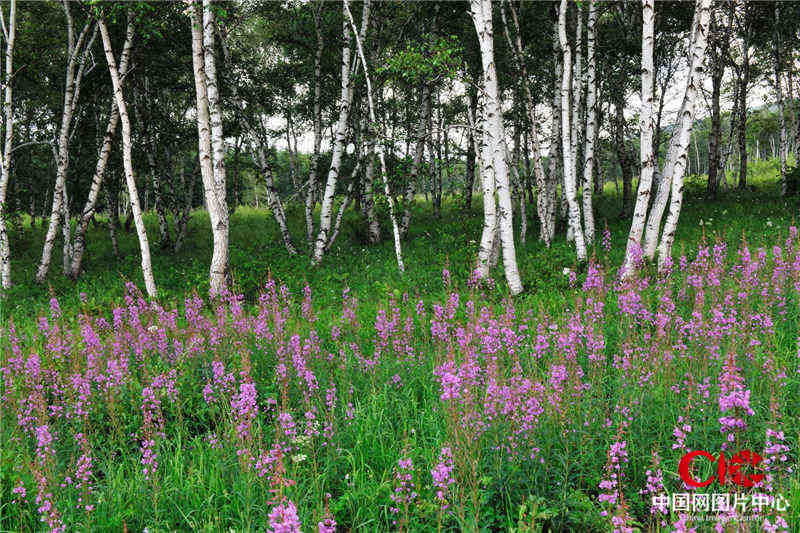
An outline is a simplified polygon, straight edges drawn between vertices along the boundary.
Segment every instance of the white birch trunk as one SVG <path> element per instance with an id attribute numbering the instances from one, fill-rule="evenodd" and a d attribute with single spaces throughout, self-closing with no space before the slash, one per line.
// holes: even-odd
<path id="1" fill-rule="evenodd" d="M 152 269 L 149 245 L 140 207 L 131 157 L 131 128 L 126 105 L 122 91 L 122 87 L 113 52 L 107 27 L 102 17 L 98 22 L 103 42 L 104 49 L 122 126 L 123 161 L 132 214 L 134 219 L 140 247 L 142 271 L 148 295 L 153 298 L 157 296 L 157 292 Z M 130 19 L 127 24 L 133 24 Z"/>
<path id="2" fill-rule="evenodd" d="M 654 133 L 653 110 L 654 66 L 654 0 L 642 0 L 643 25 L 642 34 L 641 85 L 641 99 L 642 105 L 640 115 L 640 155 L 641 171 L 636 201 L 622 269 L 623 275 L 627 276 L 631 274 L 632 267 L 631 262 L 641 244 L 647 213 L 655 168 L 655 159 L 653 137 Z"/>
<path id="3" fill-rule="evenodd" d="M 670 195 L 673 173 L 676 161 L 681 152 L 680 143 L 684 129 L 689 129 L 689 136 L 687 140 L 686 149 L 688 155 L 688 144 L 690 139 L 692 123 L 686 119 L 693 117 L 693 113 L 687 113 L 689 102 L 688 95 L 689 87 L 692 83 L 692 74 L 695 68 L 692 57 L 690 61 L 690 75 L 687 79 L 687 87 L 677 121 L 678 121 L 676 131 L 670 141 L 664 166 L 659 178 L 656 194 L 649 212 L 645 232 L 643 251 L 644 257 L 650 260 L 654 258 L 658 244 L 662 218 Z M 699 11 L 696 5 L 688 48 L 688 53 L 692 54 L 695 33 L 699 18 Z"/>
<path id="4" fill-rule="evenodd" d="M 587 27 L 587 74 L 586 127 L 584 157 L 583 190 L 583 208 L 585 240 L 588 247 L 594 242 L 595 234 L 595 226 L 592 202 L 595 139 L 597 126 L 596 121 L 597 114 L 596 103 L 595 25 L 597 15 L 595 0 L 590 0 Z"/>
<path id="5" fill-rule="evenodd" d="M 314 9 L 314 17 L 316 40 L 316 47 L 314 63 L 314 108 L 313 125 L 314 145 L 305 199 L 305 212 L 308 246 L 312 248 L 314 241 L 314 225 L 313 212 L 316 202 L 317 186 L 319 170 L 319 163 L 322 135 L 321 100 L 321 66 L 324 44 L 321 27 L 321 12 L 323 5 L 322 0 L 317 0 Z"/>
<path id="6" fill-rule="evenodd" d="M 497 232 L 497 211 L 495 195 L 496 191 L 496 182 L 494 176 L 493 159 L 490 145 L 488 141 L 489 136 L 486 132 L 488 126 L 486 114 L 485 95 L 481 95 L 479 105 L 480 135 L 476 135 L 476 139 L 479 139 L 479 148 L 476 152 L 480 176 L 483 204 L 484 223 L 478 251 L 476 268 L 481 279 L 488 278 L 491 265 L 491 258 Z"/>
<path id="7" fill-rule="evenodd" d="M 312 257 L 311 265 L 318 265 L 322 259 L 330 232 L 334 196 L 338 179 L 346 138 L 348 120 L 352 101 L 353 91 L 350 79 L 350 32 L 346 16 L 343 20 L 343 41 L 341 71 L 341 90 L 339 114 L 335 129 L 331 163 L 328 174 L 320 210 L 320 223 Z M 369 20 L 365 17 L 362 21 L 362 30 L 364 30 Z M 365 11 L 368 17 L 368 3 L 365 3 Z"/>
<path id="8" fill-rule="evenodd" d="M 512 50 L 520 71 L 526 110 L 531 129 L 530 141 L 533 158 L 533 168 L 537 186 L 537 212 L 541 226 L 540 236 L 548 248 L 553 237 L 549 229 L 547 178 L 544 171 L 538 137 L 538 128 L 535 107 L 528 77 L 527 66 L 524 61 L 520 29 L 516 8 L 513 2 L 509 2 L 510 9 L 515 28 L 515 39 L 512 43 L 505 17 L 505 11 L 501 11 L 504 24 L 505 34 L 510 49 Z M 524 206 L 524 197 L 520 200 Z"/>
<path id="9" fill-rule="evenodd" d="M 710 14 L 712 0 L 697 0 L 696 7 L 698 14 L 698 23 L 695 31 L 692 49 L 692 68 L 687 85 L 685 98 L 687 102 L 684 107 L 685 121 L 689 124 L 681 132 L 677 155 L 672 177 L 672 187 L 669 213 L 665 222 L 659 245 L 659 267 L 663 266 L 670 255 L 682 203 L 684 178 L 687 162 L 688 146 L 695 115 L 695 102 L 702 83 L 703 73 L 703 61 L 706 53 Z"/>
<path id="10" fill-rule="evenodd" d="M 572 166 L 573 179 L 576 185 L 576 191 L 579 186 L 578 174 L 577 170 L 579 159 L 579 152 L 578 147 L 580 140 L 580 129 L 581 124 L 580 115 L 582 100 L 583 80 L 582 57 L 582 39 L 583 17 L 583 8 L 581 3 L 575 3 L 576 12 L 576 23 L 575 52 L 571 82 L 572 97 L 571 102 L 572 107 L 571 134 Z"/>
<path id="11" fill-rule="evenodd" d="M 557 200 L 559 149 L 561 106 L 560 87 L 562 74 L 561 55 L 560 50 L 558 17 L 556 17 L 553 24 L 553 60 L 555 67 L 553 81 L 551 107 L 550 149 L 549 170 L 546 183 L 545 195 L 543 199 L 537 201 L 544 203 L 542 210 L 545 214 L 545 218 L 541 222 L 541 237 L 545 244 L 549 247 L 555 235 L 558 202 Z M 542 191 L 539 191 L 539 196 L 542 197 Z"/>
<path id="12" fill-rule="evenodd" d="M 119 113 L 115 99 L 113 95 L 108 123 L 100 149 L 88 196 L 77 225 L 75 233 L 70 274 L 73 279 L 79 277 L 86 246 L 86 233 L 90 222 L 95 213 L 96 205 L 110 155 L 114 136 L 119 122 Z M 120 81 L 124 83 L 127 70 L 134 32 L 134 27 L 131 23 L 127 28 L 125 41 L 119 63 Z"/>
<path id="13" fill-rule="evenodd" d="M 523 287 L 517 266 L 513 227 L 513 207 L 510 191 L 504 127 L 494 57 L 492 17 L 492 7 L 491 0 L 471 0 L 471 14 L 479 40 L 483 70 L 483 85 L 485 96 L 485 124 L 484 137 L 491 152 L 494 181 L 497 193 L 498 211 L 497 224 L 502 247 L 503 264 L 506 278 L 512 296 L 523 292 Z M 494 202 L 493 194 L 490 201 Z"/>
<path id="14" fill-rule="evenodd" d="M 782 48 L 780 28 L 781 22 L 780 15 L 779 3 L 776 2 L 774 8 L 774 64 L 775 86 L 780 124 L 778 153 L 780 164 L 780 178 L 781 196 L 785 196 L 787 192 L 786 165 L 786 161 L 787 149 L 786 151 L 787 138 L 785 114 L 785 104 L 783 95 L 782 53 Z M 774 151 L 774 140 L 773 142 L 773 153 Z"/>
<path id="15" fill-rule="evenodd" d="M 217 82 L 215 58 L 214 16 L 211 0 L 203 0 L 203 42 L 204 70 L 210 129 L 212 162 L 211 187 L 206 187 L 206 202 L 212 226 L 213 248 L 210 270 L 210 293 L 215 296 L 227 288 L 227 280 L 229 273 L 229 218 L 226 197 L 226 171 L 224 162 L 225 152 L 222 124 L 222 120 Z"/>
<path id="16" fill-rule="evenodd" d="M 365 0 L 364 5 L 365 17 L 362 21 L 361 35 L 357 34 L 355 23 L 349 8 L 349 0 L 344 0 L 344 8 L 349 19 L 356 39 L 357 51 L 361 61 L 366 84 L 370 121 L 370 133 L 378 123 L 375 111 L 371 84 L 365 55 L 363 49 L 363 36 L 368 23 L 367 16 L 370 0 Z M 378 157 L 380 162 L 382 179 L 384 186 L 384 190 L 389 206 L 389 216 L 392 227 L 397 264 L 401 274 L 405 270 L 403 261 L 399 229 L 395 213 L 395 203 L 389 187 L 387 166 L 385 161 L 384 144 L 378 141 L 377 146 Z"/>
<path id="17" fill-rule="evenodd" d="M 5 290 L 11 288 L 11 267 L 10 262 L 11 258 L 10 245 L 5 222 L 5 205 L 10 177 L 10 170 L 13 136 L 13 117 L 12 94 L 13 68 L 13 53 L 15 41 L 16 25 L 16 0 L 11 0 L 9 10 L 9 21 L 7 26 L 3 18 L 3 30 L 6 43 L 5 54 L 4 94 L 3 103 L 4 137 L 3 142 L 2 161 L 0 161 L 0 289 Z M 4 14 L 0 8 L 0 18 Z"/>
<path id="18" fill-rule="evenodd" d="M 36 279 L 37 283 L 43 283 L 49 269 L 55 240 L 63 214 L 63 204 L 69 160 L 69 145 L 71 134 L 72 119 L 77 103 L 81 80 L 85 70 L 86 50 L 90 49 L 96 36 L 96 27 L 91 23 L 86 24 L 76 40 L 74 34 L 74 24 L 67 0 L 62 3 L 67 21 L 67 53 L 68 61 L 66 75 L 63 111 L 57 146 L 54 150 L 56 158 L 56 176 L 51 213 L 43 247 L 42 257 L 37 270 Z M 90 27 L 94 28 L 87 44 L 86 40 Z M 80 56 L 80 65 L 77 63 Z"/>
<path id="19" fill-rule="evenodd" d="M 572 129 L 570 123 L 570 107 L 569 103 L 570 83 L 570 74 L 572 66 L 571 51 L 567 40 L 566 25 L 567 0 L 561 0 L 559 15 L 559 38 L 563 56 L 562 65 L 561 105 L 562 129 L 562 139 L 564 178 L 564 193 L 566 197 L 568 212 L 568 222 L 573 234 L 578 260 L 582 262 L 586 260 L 587 256 L 581 221 L 580 209 L 576 195 L 576 175 L 570 136 Z"/>

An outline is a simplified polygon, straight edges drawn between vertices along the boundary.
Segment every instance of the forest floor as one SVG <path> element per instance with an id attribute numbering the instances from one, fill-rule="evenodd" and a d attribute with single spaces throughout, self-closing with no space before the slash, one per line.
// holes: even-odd
<path id="1" fill-rule="evenodd" d="M 576 274 L 574 248 L 560 237 L 549 250 L 541 245 L 535 223 L 516 250 L 526 293 L 510 302 L 500 268 L 493 273 L 496 282 L 469 280 L 482 224 L 479 202 L 469 214 L 447 203 L 439 220 L 425 204 L 415 209 L 409 240 L 404 242 L 406 275 L 398 274 L 390 239 L 374 247 L 363 243 L 362 222 L 349 213 L 339 239 L 320 267 L 311 270 L 306 256 L 288 256 L 268 212 L 241 207 L 231 217 L 231 266 L 239 298 L 206 301 L 211 246 L 207 215 L 193 214 L 184 250 L 175 255 L 153 244 L 153 267 L 160 294 L 158 305 L 144 300 L 125 283 L 141 284 L 136 233 L 120 232 L 121 259 L 113 257 L 106 228 L 91 228 L 84 274 L 75 283 L 64 278 L 55 259 L 45 287 L 32 284 L 44 230 L 26 227 L 12 233 L 14 287 L 4 302 L 0 332 L 0 531 L 68 530 L 97 531 L 335 531 L 432 531 L 609 531 L 623 526 L 651 531 L 687 526 L 710 532 L 716 523 L 780 531 L 800 528 L 800 479 L 798 472 L 800 381 L 799 336 L 800 242 L 793 227 L 800 200 L 779 198 L 773 161 L 754 164 L 749 190 L 729 190 L 708 201 L 702 178 L 689 178 L 675 245 L 676 263 L 669 274 L 658 275 L 649 267 L 626 283 L 615 280 L 630 223 L 611 187 L 596 201 L 598 233 L 593 262 Z M 699 449 L 731 460 L 739 449 L 762 454 L 765 482 L 751 487 L 714 483 L 698 493 L 771 498 L 768 505 L 723 513 L 682 510 L 669 496 L 691 494 L 677 473 L 684 453 Z M 702 456 L 690 473 L 702 481 L 719 470 Z M 301 211 L 289 209 L 294 237 L 305 235 Z M 156 219 L 149 217 L 149 235 L 157 235 Z"/>
<path id="2" fill-rule="evenodd" d="M 241 206 L 231 215 L 230 256 L 233 280 L 246 301 L 253 303 L 270 274 L 297 293 L 308 283 L 321 307 L 338 306 L 345 285 L 374 313 L 375 307 L 396 291 L 438 297 L 444 293 L 440 275 L 446 264 L 454 278 L 466 280 L 474 266 L 482 225 L 481 200 L 476 196 L 471 212 L 463 211 L 460 199 L 444 203 L 441 218 L 435 218 L 431 204 L 420 203 L 414 208 L 408 240 L 402 242 L 407 274 L 398 272 L 389 224 L 384 220 L 381 244 L 368 245 L 364 222 L 350 210 L 345 216 L 340 236 L 319 267 L 311 269 L 307 253 L 291 257 L 284 248 L 275 221 L 267 210 Z M 134 228 L 119 232 L 120 257 L 114 257 L 106 226 L 90 226 L 83 274 L 75 283 L 60 273 L 60 234 L 54 248 L 54 258 L 45 284 L 34 283 L 45 228 L 27 226 L 12 234 L 12 266 L 14 283 L 2 314 L 19 319 L 33 319 L 46 307 L 52 295 L 58 298 L 63 309 L 77 306 L 80 293 L 85 293 L 90 308 L 102 309 L 123 297 L 127 280 L 143 288 L 138 245 Z M 800 200 L 779 198 L 775 176 L 776 161 L 751 161 L 752 176 L 747 190 L 722 191 L 714 201 L 707 198 L 703 176 L 687 178 L 683 207 L 675 239 L 674 254 L 694 250 L 704 237 L 710 242 L 719 239 L 736 246 L 743 237 L 752 246 L 774 243 L 795 220 Z M 191 217 L 183 250 L 175 254 L 158 246 L 158 222 L 153 212 L 145 216 L 151 247 L 154 274 L 161 301 L 183 300 L 189 290 L 206 295 L 212 244 L 207 213 L 197 210 Z M 530 220 L 525 244 L 519 241 L 519 223 L 516 217 L 517 258 L 526 293 L 518 300 L 527 308 L 529 300 L 549 302 L 557 307 L 562 303 L 569 283 L 563 268 L 576 268 L 574 245 L 563 238 L 563 231 L 549 249 L 538 238 L 539 225 L 535 220 L 535 205 L 528 204 Z M 620 266 L 630 225 L 630 213 L 622 214 L 613 183 L 606 183 L 604 196 L 595 199 L 597 236 L 593 251 L 597 259 L 612 267 Z M 293 205 L 286 210 L 289 224 L 297 249 L 307 250 L 302 207 Z M 601 242 L 604 227 L 610 229 L 611 249 L 606 253 Z M 502 280 L 502 264 L 493 275 Z"/>

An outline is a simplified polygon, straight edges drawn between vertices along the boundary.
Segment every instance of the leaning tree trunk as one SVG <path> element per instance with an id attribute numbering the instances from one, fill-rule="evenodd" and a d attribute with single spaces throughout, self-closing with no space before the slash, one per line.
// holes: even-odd
<path id="1" fill-rule="evenodd" d="M 513 3 L 509 3 L 511 13 L 515 28 L 515 40 L 512 42 L 505 16 L 505 11 L 501 10 L 505 34 L 509 47 L 513 51 L 514 57 L 521 75 L 521 80 L 525 102 L 525 109 L 531 130 L 530 137 L 530 142 L 533 155 L 533 168 L 538 190 L 537 205 L 537 212 L 542 228 L 540 235 L 548 248 L 552 238 L 549 228 L 544 227 L 548 218 L 547 208 L 548 210 L 547 178 L 544 171 L 538 137 L 538 129 L 534 101 L 530 87 L 527 66 L 525 62 L 521 38 L 521 33 L 516 8 Z"/>
<path id="2" fill-rule="evenodd" d="M 130 198 L 131 211 L 135 223 L 140 246 L 142 271 L 147 292 L 150 297 L 156 297 L 157 293 L 152 270 L 149 245 L 141 211 L 132 163 L 131 128 L 126 105 L 122 91 L 122 87 L 113 52 L 107 26 L 101 17 L 98 21 L 109 71 L 122 127 L 123 161 L 128 191 Z M 128 25 L 132 24 L 130 19 Z"/>
<path id="3" fill-rule="evenodd" d="M 644 236 L 643 253 L 646 258 L 652 260 L 659 244 L 659 236 L 663 214 L 672 191 L 673 178 L 677 171 L 682 175 L 688 164 L 688 152 L 694 119 L 695 101 L 698 86 L 702 72 L 702 56 L 699 65 L 694 62 L 695 58 L 694 53 L 699 40 L 703 41 L 703 51 L 705 47 L 705 42 L 708 25 L 707 17 L 704 30 L 701 24 L 701 15 L 708 17 L 708 4 L 709 0 L 696 0 L 696 4 L 689 43 L 690 65 L 690 74 L 687 79 L 687 83 L 682 104 L 678 116 L 678 122 L 670 142 L 664 167 L 648 217 Z"/>
<path id="4" fill-rule="evenodd" d="M 672 185 L 669 213 L 665 222 L 659 245 L 659 267 L 663 266 L 671 256 L 671 251 L 682 203 L 684 178 L 686 167 L 689 140 L 695 116 L 695 101 L 702 82 L 703 68 L 703 60 L 706 53 L 710 13 L 712 0 L 697 0 L 696 7 L 698 23 L 696 28 L 692 45 L 692 69 L 689 78 L 682 108 L 685 125 L 681 130 L 681 136 L 678 141 L 675 163 L 671 179 Z"/>
<path id="5" fill-rule="evenodd" d="M 112 97 L 111 110 L 108 123 L 98 157 L 88 196 L 77 225 L 75 233 L 71 271 L 71 276 L 74 280 L 79 276 L 86 246 L 86 234 L 89 223 L 95 213 L 97 201 L 112 147 L 113 140 L 119 120 L 119 113 L 115 98 Z M 119 66 L 121 81 L 125 79 L 133 35 L 133 26 L 131 23 L 128 28 Z"/>
<path id="6" fill-rule="evenodd" d="M 353 95 L 353 88 L 350 79 L 350 32 L 346 16 L 343 20 L 343 41 L 341 71 L 341 91 L 339 115 L 335 130 L 331 161 L 321 205 L 320 214 L 320 222 L 312 256 L 312 265 L 317 265 L 321 262 L 329 237 L 334 197 L 340 170 L 347 132 L 347 126 Z M 367 17 L 362 19 L 362 31 L 368 23 L 368 3 L 365 3 L 365 13 Z"/>
<path id="7" fill-rule="evenodd" d="M 627 243 L 625 256 L 621 272 L 626 276 L 631 274 L 634 260 L 640 249 L 650 197 L 651 189 L 656 163 L 653 139 L 654 132 L 653 113 L 654 61 L 654 0 L 643 0 L 642 5 L 643 24 L 642 37 L 641 84 L 641 98 L 642 104 L 640 116 L 640 155 L 641 171 L 636 201 Z"/>
<path id="8" fill-rule="evenodd" d="M 595 226 L 592 202 L 595 138 L 597 114 L 596 105 L 595 44 L 595 23 L 597 15 L 595 0 L 590 0 L 587 27 L 587 89 L 586 112 L 586 142 L 584 154 L 583 197 L 583 209 L 585 236 L 586 244 L 590 245 L 594 242 L 595 232 Z"/>
<path id="9" fill-rule="evenodd" d="M 575 162 L 573 158 L 574 154 L 571 144 L 570 134 L 571 130 L 569 97 L 570 89 L 570 74 L 572 66 L 571 51 L 567 40 L 566 27 L 567 0 L 561 0 L 559 15 L 559 38 L 563 56 L 563 66 L 561 92 L 561 111 L 563 160 L 565 193 L 568 206 L 568 224 L 572 231 L 575 243 L 578 260 L 582 262 L 586 260 L 587 255 L 581 221 L 580 209 L 576 195 L 576 173 L 574 167 Z"/>
<path id="10" fill-rule="evenodd" d="M 36 279 L 37 283 L 43 283 L 49 269 L 53 249 L 63 212 L 64 193 L 69 162 L 69 145 L 71 134 L 72 118 L 77 105 L 81 81 L 85 71 L 87 52 L 91 48 L 96 36 L 96 26 L 87 43 L 86 39 L 89 33 L 91 23 L 86 24 L 76 40 L 74 36 L 73 25 L 73 19 L 69 9 L 69 5 L 65 0 L 63 4 L 67 21 L 68 37 L 68 60 L 62 117 L 57 147 L 54 151 L 57 159 L 56 179 L 50 217 L 43 247 L 42 257 L 37 270 Z M 81 57 L 79 65 L 77 59 Z M 68 219 L 64 223 L 69 224 Z"/>
<path id="11" fill-rule="evenodd" d="M 394 198 L 391 193 L 388 180 L 388 172 L 385 160 L 384 144 L 380 141 L 376 146 L 381 167 L 381 175 L 384 187 L 384 191 L 389 205 L 389 216 L 392 227 L 397 264 L 401 273 L 405 271 L 402 254 L 400 232 L 396 218 Z M 373 129 L 378 123 L 376 115 L 371 83 L 366 60 L 363 49 L 363 35 L 368 23 L 366 16 L 362 21 L 362 30 L 361 34 L 356 33 L 355 22 L 350 11 L 348 0 L 344 0 L 344 8 L 351 24 L 357 47 L 357 53 L 360 58 L 366 83 L 366 90 L 369 109 L 370 126 L 369 131 L 370 137 L 374 136 Z M 368 12 L 370 0 L 366 0 L 364 4 L 364 13 Z"/>
<path id="12" fill-rule="evenodd" d="M 4 36 L 6 41 L 3 112 L 5 133 L 3 141 L 2 161 L 0 161 L 0 289 L 6 290 L 11 287 L 11 261 L 10 245 L 5 222 L 5 205 L 9 181 L 13 138 L 13 117 L 12 94 L 13 64 L 13 53 L 15 41 L 16 25 L 16 0 L 11 0 L 9 11 L 9 21 L 7 29 L 4 24 Z M 31 221 L 32 228 L 36 219 L 32 215 Z"/>
<path id="13" fill-rule="evenodd" d="M 513 227 L 513 207 L 510 193 L 508 169 L 506 158 L 506 147 L 501 104 L 496 72 L 494 54 L 491 0 L 471 0 L 471 15 L 478 35 L 483 71 L 483 87 L 485 94 L 485 128 L 484 132 L 485 142 L 491 148 L 492 166 L 497 194 L 499 235 L 501 242 L 505 275 L 512 295 L 522 293 L 523 287 L 517 266 Z"/>

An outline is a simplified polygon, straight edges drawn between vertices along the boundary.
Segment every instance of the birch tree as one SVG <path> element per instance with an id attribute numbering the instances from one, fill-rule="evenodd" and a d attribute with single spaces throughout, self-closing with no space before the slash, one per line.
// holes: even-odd
<path id="1" fill-rule="evenodd" d="M 222 135 L 221 114 L 219 107 L 214 52 L 214 18 L 210 0 L 203 0 L 202 7 L 197 0 L 190 0 L 187 10 L 190 20 L 192 35 L 192 58 L 195 84 L 198 137 L 198 152 L 207 210 L 210 218 L 213 240 L 213 249 L 210 270 L 210 286 L 209 290 L 212 295 L 219 294 L 226 289 L 228 273 L 228 213 L 226 199 L 224 155 L 224 147 Z"/>
<path id="2" fill-rule="evenodd" d="M 109 72 L 112 82 L 116 103 L 119 111 L 122 133 L 123 163 L 130 202 L 131 211 L 136 229 L 139 242 L 141 257 L 141 265 L 147 293 L 152 298 L 158 296 L 152 269 L 148 239 L 142 216 L 132 161 L 131 131 L 130 122 L 122 89 L 122 85 L 112 47 L 107 26 L 104 20 L 101 16 L 98 21 Z M 129 17 L 128 26 L 132 25 L 132 21 Z"/>
<path id="3" fill-rule="evenodd" d="M 75 232 L 70 276 L 75 279 L 79 276 L 86 246 L 86 234 L 90 222 L 95 213 L 96 206 L 112 147 L 112 143 L 119 123 L 119 110 L 116 102 L 116 98 L 113 94 L 108 122 L 98 156 L 88 196 L 81 213 Z M 120 83 L 124 83 L 128 68 L 129 58 L 134 35 L 134 24 L 127 24 L 126 36 L 119 62 L 119 71 Z"/>
<path id="4" fill-rule="evenodd" d="M 776 1 L 774 11 L 773 64 L 775 77 L 774 84 L 776 95 L 780 125 L 779 140 L 780 178 L 781 195 L 785 196 L 787 192 L 786 165 L 786 159 L 787 151 L 786 146 L 787 138 L 785 114 L 785 106 L 783 94 L 782 69 L 782 38 L 780 28 L 781 21 L 780 12 L 780 5 Z"/>
<path id="5" fill-rule="evenodd" d="M 592 245 L 595 235 L 595 226 L 592 202 L 593 182 L 593 175 L 595 160 L 595 145 L 597 125 L 596 91 L 595 27 L 597 16 L 595 0 L 590 0 L 587 24 L 587 68 L 586 79 L 587 89 L 586 112 L 586 127 L 584 156 L 583 193 L 583 207 L 585 239 L 587 245 Z"/>
<path id="6" fill-rule="evenodd" d="M 316 0 L 314 8 L 314 22 L 316 41 L 314 61 L 314 92 L 313 115 L 313 132 L 314 138 L 309 177 L 306 185 L 305 204 L 305 214 L 308 246 L 312 247 L 314 243 L 314 227 L 313 210 L 316 203 L 317 186 L 319 170 L 319 164 L 322 136 L 321 95 L 322 78 L 321 73 L 322 58 L 324 50 L 324 42 L 322 34 L 322 10 L 324 4 L 322 0 Z"/>
<path id="7" fill-rule="evenodd" d="M 546 177 L 543 166 L 538 135 L 537 119 L 534 102 L 530 86 L 527 66 L 525 62 L 520 29 L 516 8 L 513 2 L 508 2 L 515 32 L 515 38 L 512 43 L 504 8 L 501 12 L 506 39 L 520 73 L 526 114 L 531 130 L 529 141 L 533 157 L 533 169 L 538 191 L 537 200 L 537 211 L 543 230 L 548 220 L 548 195 Z M 540 236 L 549 248 L 552 237 L 549 231 L 541 231 Z"/>
<path id="8" fill-rule="evenodd" d="M 353 86 L 350 78 L 351 62 L 350 44 L 351 40 L 347 17 L 343 17 L 343 39 L 341 73 L 341 91 L 338 120 L 335 126 L 331 163 L 328 173 L 320 210 L 320 221 L 311 261 L 312 265 L 318 265 L 323 257 L 331 228 L 333 203 L 345 145 L 348 121 L 353 97 Z M 362 12 L 361 33 L 363 37 L 369 22 L 369 2 L 365 2 Z"/>
<path id="9" fill-rule="evenodd" d="M 10 288 L 12 283 L 10 262 L 11 256 L 9 238 L 5 222 L 6 214 L 5 205 L 10 177 L 12 151 L 14 118 L 12 101 L 13 81 L 13 55 L 17 25 L 16 0 L 10 0 L 8 22 L 6 24 L 4 8 L 0 5 L 0 20 L 6 45 L 4 57 L 5 61 L 3 84 L 3 148 L 0 154 L 0 203 L 0 289 L 6 290 Z"/>
<path id="10" fill-rule="evenodd" d="M 558 23 L 559 29 L 559 38 L 562 54 L 561 112 L 564 188 L 568 210 L 568 223 L 573 235 L 578 260 L 582 262 L 587 259 L 587 254 L 582 227 L 580 209 L 577 199 L 575 162 L 574 158 L 573 143 L 576 133 L 571 126 L 570 107 L 570 74 L 572 70 L 572 59 L 566 31 L 567 0 L 561 0 Z"/>
<path id="11" fill-rule="evenodd" d="M 489 197 L 484 196 L 484 202 L 497 203 L 498 210 L 497 221 L 499 237 L 502 249 L 504 271 L 512 296 L 524 291 L 517 267 L 513 228 L 513 207 L 510 194 L 508 169 L 506 157 L 507 152 L 494 57 L 492 17 L 492 7 L 491 0 L 472 0 L 470 13 L 478 36 L 483 72 L 483 86 L 485 98 L 484 124 L 482 158 L 486 154 L 487 161 L 482 164 L 485 169 L 491 166 L 494 176 L 494 182 L 497 198 L 493 194 Z"/>
<path id="12" fill-rule="evenodd" d="M 385 161 L 384 146 L 382 142 L 376 143 L 378 156 L 381 167 L 381 175 L 389 207 L 389 216 L 392 227 L 397 264 L 400 272 L 405 272 L 400 239 L 400 233 L 395 213 L 395 203 L 389 187 L 387 166 Z M 361 62 L 366 84 L 366 90 L 369 112 L 370 126 L 367 133 L 372 137 L 376 133 L 373 129 L 378 123 L 376 115 L 371 83 L 363 47 L 363 37 L 356 32 L 355 22 L 349 8 L 349 0 L 344 0 L 344 9 L 350 22 L 356 40 L 357 52 Z M 370 0 L 365 0 L 364 13 L 368 12 Z M 367 25 L 368 20 L 362 20 L 362 34 Z"/>
<path id="13" fill-rule="evenodd" d="M 661 222 L 668 201 L 675 191 L 679 191 L 678 198 L 673 198 L 674 204 L 670 202 L 670 211 L 676 225 L 682 198 L 683 180 L 688 162 L 688 152 L 695 115 L 695 102 L 703 74 L 703 65 L 706 47 L 710 13 L 710 0 L 696 0 L 694 17 L 689 41 L 690 67 L 683 98 L 676 125 L 669 147 L 657 191 L 648 215 L 644 238 L 643 253 L 647 259 L 653 259 L 660 242 Z"/>
<path id="14" fill-rule="evenodd" d="M 665 172 L 665 182 L 669 172 L 671 181 L 670 208 L 661 236 L 659 246 L 659 267 L 663 266 L 671 256 L 671 250 L 682 204 L 684 179 L 687 163 L 688 147 L 695 116 L 695 103 L 702 79 L 704 69 L 703 65 L 706 52 L 710 13 L 712 0 L 697 0 L 696 6 L 697 16 L 697 23 L 693 38 L 691 70 L 687 84 L 682 112 L 680 135 L 674 144 L 674 161 L 671 171 Z"/>
<path id="15" fill-rule="evenodd" d="M 656 165 L 653 138 L 654 129 L 653 114 L 654 68 L 654 29 L 655 25 L 654 0 L 642 0 L 642 18 L 643 22 L 642 35 L 641 82 L 640 141 L 640 157 L 641 171 L 636 202 L 634 208 L 631 227 L 628 238 L 622 270 L 625 276 L 631 273 L 632 262 L 641 248 L 641 244 L 650 196 L 651 188 Z"/>
<path id="16" fill-rule="evenodd" d="M 205 187 L 207 207 L 212 225 L 213 249 L 210 270 L 210 294 L 220 294 L 226 287 L 229 274 L 229 216 L 226 198 L 226 182 L 225 153 L 222 119 L 217 80 L 215 53 L 214 13 L 211 0 L 203 0 L 203 40 L 204 72 L 211 139 L 212 171 L 210 178 L 210 187 Z"/>
<path id="17" fill-rule="evenodd" d="M 76 39 L 74 21 L 68 0 L 63 0 L 62 4 L 67 22 L 67 60 L 63 108 L 57 144 L 52 147 L 56 161 L 56 178 L 48 227 L 45 237 L 41 259 L 37 270 L 36 281 L 42 284 L 48 272 L 53 248 L 59 227 L 63 223 L 65 236 L 68 236 L 69 228 L 68 206 L 66 200 L 66 179 L 69 163 L 69 145 L 74 124 L 73 120 L 80 93 L 81 83 L 86 72 L 88 52 L 92 47 L 97 33 L 97 27 L 91 20 L 87 20 Z M 69 257 L 64 257 L 65 274 L 69 274 Z M 65 238 L 65 252 L 68 252 L 70 239 Z"/>

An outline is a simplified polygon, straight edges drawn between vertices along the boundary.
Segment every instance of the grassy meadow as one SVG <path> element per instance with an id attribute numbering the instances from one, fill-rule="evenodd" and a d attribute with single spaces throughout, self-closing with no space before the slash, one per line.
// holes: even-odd
<path id="1" fill-rule="evenodd" d="M 14 287 L 0 303 L 0 373 L 3 378 L 0 425 L 0 531 L 613 531 L 800 531 L 800 479 L 796 470 L 800 432 L 800 358 L 798 354 L 798 292 L 800 288 L 800 241 L 794 226 L 800 200 L 778 197 L 775 162 L 754 162 L 750 189 L 723 191 L 715 201 L 705 199 L 703 177 L 689 178 L 671 268 L 659 274 L 648 264 L 629 281 L 616 278 L 630 224 L 610 186 L 596 204 L 598 235 L 590 265 L 577 268 L 573 247 L 560 236 L 549 250 L 539 242 L 535 221 L 516 250 L 526 293 L 509 301 L 500 268 L 489 281 L 471 276 L 482 222 L 479 202 L 466 214 L 457 202 L 446 202 L 439 220 L 427 204 L 416 207 L 404 249 L 406 274 L 397 272 L 388 225 L 378 246 L 366 245 L 360 218 L 348 211 L 338 240 L 319 268 L 310 269 L 307 256 L 288 256 L 267 211 L 241 207 L 231 216 L 231 262 L 234 292 L 210 302 L 207 295 L 211 240 L 206 213 L 193 213 L 184 249 L 178 255 L 158 248 L 156 217 L 147 216 L 159 301 L 143 299 L 136 233 L 119 232 L 121 258 L 113 257 L 106 227 L 90 228 L 84 274 L 74 283 L 60 274 L 59 242 L 46 285 L 32 283 L 45 230 L 25 223 L 12 231 Z M 765 479 L 754 487 L 710 485 L 697 493 L 765 494 L 788 501 L 788 508 L 706 513 L 665 509 L 651 503 L 656 495 L 688 492 L 677 472 L 682 455 L 696 449 L 729 455 L 746 448 L 763 455 Z M 299 206 L 287 211 L 296 242 L 306 234 Z M 697 461 L 696 479 L 712 475 L 712 463 Z"/>

